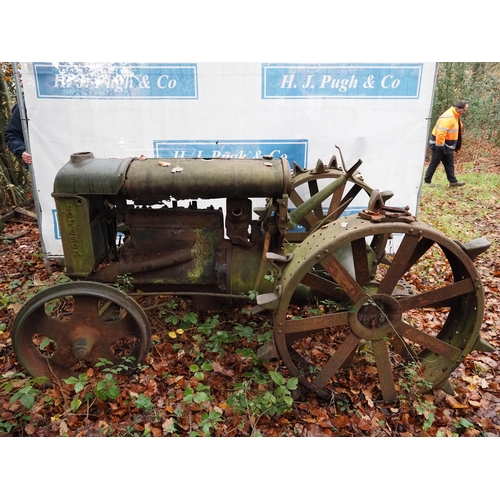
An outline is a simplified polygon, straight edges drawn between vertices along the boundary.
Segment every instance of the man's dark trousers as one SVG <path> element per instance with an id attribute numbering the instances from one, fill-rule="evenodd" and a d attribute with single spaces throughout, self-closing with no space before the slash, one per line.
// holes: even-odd
<path id="1" fill-rule="evenodd" d="M 455 177 L 454 166 L 454 152 L 446 152 L 443 150 L 434 148 L 432 151 L 432 157 L 430 162 L 427 168 L 424 180 L 427 183 L 431 183 L 432 178 L 440 162 L 442 162 L 445 169 L 447 178 L 450 183 L 457 183 L 457 178 Z"/>

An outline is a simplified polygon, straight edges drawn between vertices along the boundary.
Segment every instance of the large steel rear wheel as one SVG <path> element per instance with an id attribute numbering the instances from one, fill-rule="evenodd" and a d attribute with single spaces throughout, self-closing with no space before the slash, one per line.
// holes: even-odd
<path id="1" fill-rule="evenodd" d="M 414 363 L 423 380 L 433 387 L 446 383 L 449 376 L 477 343 L 483 316 L 484 295 L 480 279 L 471 260 L 460 245 L 423 223 L 385 222 L 375 223 L 352 215 L 329 224 L 312 234 L 295 249 L 292 261 L 284 268 L 278 288 L 282 295 L 274 312 L 274 340 L 280 356 L 291 373 L 299 378 L 302 385 L 321 396 L 328 397 L 335 393 L 335 385 L 346 369 L 370 372 L 377 368 L 381 401 L 390 402 L 398 399 L 397 371 L 408 363 Z M 374 241 L 385 241 L 393 235 L 400 235 L 401 241 L 396 251 L 379 260 L 370 245 Z M 307 287 L 317 299 L 316 308 L 299 309 L 293 306 L 293 296 L 296 289 Z"/>
<path id="2" fill-rule="evenodd" d="M 134 365 L 143 361 L 149 349 L 151 336 L 149 322 L 143 310 L 131 297 L 111 286 L 93 282 L 72 282 L 55 285 L 39 293 L 30 299 L 19 312 L 13 326 L 13 345 L 17 358 L 30 374 L 35 377 L 48 377 L 48 384 L 53 383 L 55 378 L 64 379 L 95 365 L 102 358 L 116 365 L 123 363 Z"/>

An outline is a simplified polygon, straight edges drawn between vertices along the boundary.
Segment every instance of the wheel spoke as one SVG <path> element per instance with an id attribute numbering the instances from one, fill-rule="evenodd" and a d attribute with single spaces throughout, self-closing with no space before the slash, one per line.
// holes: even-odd
<path id="1" fill-rule="evenodd" d="M 381 282 L 379 289 L 379 293 L 391 294 L 396 286 L 399 280 L 405 272 L 408 262 L 413 255 L 413 254 L 420 237 L 408 234 L 404 236 L 388 270 L 386 275 Z"/>
<path id="2" fill-rule="evenodd" d="M 311 335 L 311 333 L 321 331 L 327 328 L 338 326 L 344 326 L 348 324 L 349 313 L 346 311 L 342 311 L 336 313 L 326 314 L 305 318 L 290 320 L 285 323 L 284 332 L 287 336 L 287 342 L 294 341 Z"/>
<path id="3" fill-rule="evenodd" d="M 373 353 L 375 359 L 383 397 L 385 402 L 393 402 L 397 400 L 397 394 L 395 389 L 389 352 L 386 341 L 382 339 L 376 340 L 371 341 Z"/>
<path id="4" fill-rule="evenodd" d="M 299 223 L 304 226 L 308 230 L 319 221 L 314 212 L 309 212 Z M 289 198 L 293 203 L 297 208 L 305 202 L 296 191 L 292 191 Z"/>
<path id="5" fill-rule="evenodd" d="M 331 281 L 317 274 L 308 273 L 302 278 L 301 283 L 317 291 L 325 294 L 333 298 L 339 299 L 345 298 L 345 294 L 339 286 Z"/>
<path id="6" fill-rule="evenodd" d="M 375 235 L 371 241 L 370 246 L 374 252 L 377 257 L 379 264 L 385 255 L 385 251 L 388 239 L 388 236 L 384 234 L 380 235 Z"/>
<path id="7" fill-rule="evenodd" d="M 300 196 L 296 190 L 293 190 L 290 195 L 289 198 L 293 203 L 295 206 L 296 207 L 297 207 L 304 203 L 304 201 L 301 196 Z"/>
<path id="8" fill-rule="evenodd" d="M 62 348 L 63 349 L 57 349 L 50 358 L 47 359 L 47 361 L 51 366 L 68 369 L 76 363 L 78 362 L 78 359 L 74 357 L 70 349 L 66 349 Z"/>
<path id="9" fill-rule="evenodd" d="M 124 317 L 113 321 L 101 321 L 100 331 L 103 341 L 108 343 L 112 343 L 130 335 L 137 335 L 139 330 L 135 321 L 128 313 Z"/>
<path id="10" fill-rule="evenodd" d="M 402 321 L 398 330 L 401 335 L 406 338 L 422 347 L 427 349 L 441 356 L 451 359 L 457 358 L 460 354 L 461 350 L 449 344 L 427 334 Z"/>
<path id="11" fill-rule="evenodd" d="M 318 183 L 316 179 L 315 179 L 308 182 L 309 193 L 310 197 L 311 197 L 318 193 L 319 191 Z M 324 216 L 323 210 L 321 204 L 322 203 L 318 203 L 313 209 L 314 215 L 316 216 L 317 220 L 321 220 Z"/>
<path id="12" fill-rule="evenodd" d="M 335 191 L 331 197 L 331 199 L 328 210 L 328 215 L 332 214 L 337 211 L 341 204 L 342 195 L 344 191 L 345 185 Z M 338 213 L 333 216 L 331 220 L 336 220 L 340 215 L 340 213 Z"/>
<path id="13" fill-rule="evenodd" d="M 403 298 L 398 301 L 400 306 L 403 311 L 420 308 L 428 308 L 432 307 L 437 308 L 451 306 L 452 300 L 463 295 L 473 292 L 476 289 L 471 278 L 459 281 L 447 286 L 424 292 L 417 295 Z"/>
<path id="14" fill-rule="evenodd" d="M 405 267 L 402 274 L 404 274 L 409 271 L 414 264 L 433 246 L 434 242 L 427 238 L 421 238 L 417 245 L 416 245 L 412 255 L 409 256 Z"/>
<path id="15" fill-rule="evenodd" d="M 389 341 L 397 353 L 406 361 L 413 357 L 413 354 L 410 348 L 403 338 L 397 334 L 389 335 Z"/>
<path id="16" fill-rule="evenodd" d="M 354 199 L 361 190 L 362 188 L 359 184 L 354 184 L 345 196 L 340 202 L 339 205 L 343 205 L 344 204 L 349 200 L 350 200 Z"/>
<path id="17" fill-rule="evenodd" d="M 64 322 L 49 316 L 45 312 L 44 307 L 42 306 L 32 313 L 32 315 L 26 319 L 25 326 L 25 331 L 30 333 L 42 335 L 57 343 L 59 345 L 68 338 L 68 330 L 67 326 L 69 322 Z M 29 338 L 28 341 L 32 341 Z"/>
<path id="18" fill-rule="evenodd" d="M 82 323 L 89 324 L 89 322 L 93 323 L 98 317 L 98 304 L 99 298 L 94 296 L 86 295 L 74 295 L 74 307 L 72 316 L 71 320 L 78 323 Z"/>
<path id="19" fill-rule="evenodd" d="M 333 376 L 349 358 L 351 354 L 358 346 L 360 339 L 352 333 L 349 333 L 345 340 L 327 362 L 319 374 L 314 378 L 313 383 L 317 388 L 322 388 L 330 381 Z"/>
<path id="20" fill-rule="evenodd" d="M 366 243 L 364 238 L 355 240 L 351 243 L 351 247 L 353 255 L 353 259 L 354 263 L 356 280 L 359 284 L 363 285 L 369 282 L 370 278 L 370 275 L 368 263 L 368 254 L 366 248 Z"/>
<path id="21" fill-rule="evenodd" d="M 325 268 L 353 302 L 357 302 L 363 299 L 367 299 L 368 296 L 361 286 L 356 281 L 333 254 L 328 254 L 321 262 Z"/>

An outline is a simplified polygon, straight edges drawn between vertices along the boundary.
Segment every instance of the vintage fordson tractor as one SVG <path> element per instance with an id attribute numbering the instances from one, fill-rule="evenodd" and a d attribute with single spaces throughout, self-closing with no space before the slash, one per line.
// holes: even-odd
<path id="1" fill-rule="evenodd" d="M 118 363 L 125 356 L 142 363 L 150 347 L 151 332 L 146 314 L 133 297 L 110 285 L 123 275 L 132 278 L 134 287 L 144 293 L 189 294 L 193 299 L 248 300 L 249 290 L 258 292 L 255 312 L 266 312 L 272 317 L 273 339 L 259 354 L 281 358 L 291 373 L 309 390 L 327 398 L 334 391 L 336 376 L 357 362 L 372 361 L 378 372 L 382 401 L 396 400 L 395 372 L 409 362 L 417 362 L 425 379 L 434 387 L 451 390 L 448 377 L 473 349 L 492 350 L 479 334 L 484 310 L 483 288 L 472 259 L 488 248 L 489 242 L 484 237 L 462 245 L 416 219 L 407 210 L 385 205 L 392 193 L 371 189 L 357 172 L 361 160 L 348 170 L 333 156 L 327 166 L 319 160 L 314 170 L 304 170 L 282 158 L 240 159 L 96 159 L 92 153 L 76 153 L 55 176 L 54 193 L 67 273 L 72 280 L 43 290 L 26 303 L 14 321 L 13 342 L 18 359 L 32 376 L 65 378 L 92 365 L 102 358 Z M 343 218 L 342 214 L 356 196 L 366 196 L 366 209 Z M 202 208 L 200 200 L 225 200 L 226 206 Z M 264 199 L 261 207 L 251 207 L 255 198 Z M 298 307 L 308 301 L 318 308 Z"/>

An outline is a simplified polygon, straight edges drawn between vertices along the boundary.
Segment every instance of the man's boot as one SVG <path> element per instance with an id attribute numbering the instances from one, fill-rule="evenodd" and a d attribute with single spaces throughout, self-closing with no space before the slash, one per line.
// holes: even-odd
<path id="1" fill-rule="evenodd" d="M 460 187 L 466 185 L 466 182 L 464 181 L 459 182 L 458 181 L 456 182 L 451 183 L 450 181 L 450 187 Z"/>

